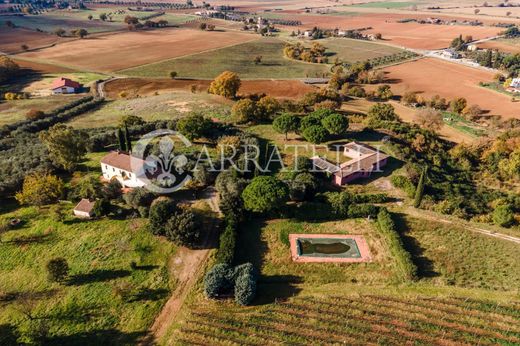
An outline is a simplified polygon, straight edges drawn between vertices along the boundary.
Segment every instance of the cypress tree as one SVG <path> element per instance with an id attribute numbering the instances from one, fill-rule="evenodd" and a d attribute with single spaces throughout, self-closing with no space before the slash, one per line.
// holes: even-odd
<path id="1" fill-rule="evenodd" d="M 126 148 L 125 143 L 123 136 L 123 134 L 121 128 L 118 128 L 117 133 L 118 144 L 119 150 L 124 152 Z"/>
<path id="2" fill-rule="evenodd" d="M 129 154 L 130 153 L 132 149 L 131 140 L 127 125 L 125 125 L 124 139 L 125 139 L 126 146 L 126 150 Z"/>
<path id="3" fill-rule="evenodd" d="M 424 194 L 424 188 L 427 170 L 427 167 L 425 167 L 422 172 L 415 192 L 414 207 L 418 209 L 420 205 Z"/>

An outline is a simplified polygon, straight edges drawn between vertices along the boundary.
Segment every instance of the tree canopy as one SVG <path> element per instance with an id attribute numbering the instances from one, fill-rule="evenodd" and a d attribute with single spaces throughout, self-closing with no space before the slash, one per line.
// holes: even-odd
<path id="1" fill-rule="evenodd" d="M 49 152 L 49 156 L 54 165 L 65 170 L 72 171 L 83 158 L 87 151 L 88 135 L 87 133 L 79 130 L 76 130 L 63 124 L 56 124 L 47 131 L 41 132 L 39 137 L 46 146 Z"/>
<path id="2" fill-rule="evenodd" d="M 241 81 L 239 77 L 236 73 L 229 71 L 225 71 L 215 78 L 210 85 L 209 90 L 210 93 L 223 96 L 227 98 L 235 98 L 238 91 L 241 85 Z"/>
<path id="3" fill-rule="evenodd" d="M 253 179 L 250 184 L 246 187 L 242 193 L 242 197 L 244 201 L 244 207 L 248 210 L 261 213 L 270 211 L 281 208 L 287 202 L 289 194 L 287 186 L 282 182 L 276 178 L 271 176 L 258 176 Z"/>

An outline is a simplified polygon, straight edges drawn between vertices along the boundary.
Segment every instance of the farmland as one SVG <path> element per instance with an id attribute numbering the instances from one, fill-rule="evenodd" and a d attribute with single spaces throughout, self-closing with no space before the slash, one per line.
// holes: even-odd
<path id="1" fill-rule="evenodd" d="M 284 42 L 278 39 L 266 38 L 229 47 L 176 59 L 168 60 L 118 72 L 132 76 L 147 77 L 165 77 L 169 71 L 177 71 L 180 77 L 188 78 L 211 79 L 227 69 L 238 73 L 243 78 L 248 79 L 279 78 L 283 79 L 290 78 L 300 78 L 316 76 L 322 76 L 328 69 L 327 65 L 311 64 L 291 60 L 284 58 L 283 53 Z M 261 64 L 255 64 L 254 60 L 255 56 L 262 56 Z"/>
<path id="2" fill-rule="evenodd" d="M 177 71 L 180 77 L 188 78 L 211 79 L 226 70 L 231 70 L 239 74 L 242 78 L 249 79 L 273 78 L 280 79 L 314 77 L 319 77 L 328 71 L 329 66 L 318 64 L 313 64 L 290 60 L 283 56 L 284 41 L 271 38 L 262 39 L 212 51 L 169 60 L 153 64 L 141 66 L 119 72 L 130 76 L 149 77 L 165 77 L 169 71 Z M 364 41 L 332 38 L 317 41 L 328 48 L 332 59 L 337 57 L 347 62 L 354 62 L 394 54 L 402 51 L 393 47 Z M 262 61 L 258 63 L 253 62 L 255 56 L 261 56 Z"/>
<path id="3" fill-rule="evenodd" d="M 342 344 L 361 345 L 371 344 L 400 345 L 409 343 L 430 344 L 452 344 L 469 345 L 477 343 L 496 343 L 513 344 L 519 340 L 519 329 L 510 327 L 519 324 L 518 307 L 506 302 L 500 303 L 482 299 L 468 299 L 464 296 L 451 295 L 447 292 L 439 291 L 434 297 L 401 289 L 399 293 L 391 293 L 387 290 L 367 290 L 349 286 L 350 293 L 342 293 L 342 289 L 338 287 L 334 293 L 307 295 L 291 298 L 287 301 L 249 308 L 246 312 L 224 304 L 197 305 L 193 307 L 193 311 L 180 326 L 180 331 L 174 334 L 170 340 L 176 339 L 186 344 L 225 344 L 234 345 L 247 343 L 253 345 L 288 343 Z M 457 292 L 462 295 L 468 292 Z"/>
<path id="4" fill-rule="evenodd" d="M 455 64 L 432 59 L 422 59 L 420 60 L 385 68 L 386 76 L 388 80 L 393 81 L 392 89 L 401 94 L 407 91 L 415 91 L 427 97 L 430 97 L 436 94 L 449 99 L 457 97 L 465 97 L 470 104 L 476 104 L 491 114 L 499 114 L 506 118 L 518 116 L 518 107 L 510 98 L 505 95 L 497 93 L 479 86 L 479 82 L 484 82 L 492 80 L 494 73 L 485 71 L 478 70 Z M 453 89 L 452 85 L 457 85 L 457 88 Z"/>
<path id="5" fill-rule="evenodd" d="M 145 78 L 120 78 L 112 81 L 106 84 L 106 90 L 109 97 L 115 98 L 119 97 L 119 93 L 123 92 L 127 93 L 128 97 L 134 97 L 138 95 L 144 95 L 149 96 L 162 91 L 191 91 L 192 86 L 197 93 L 205 93 L 209 86 L 210 80 L 173 79 Z M 283 80 L 243 80 L 239 90 L 239 94 L 245 95 L 249 94 L 262 93 L 279 98 L 296 98 L 301 97 L 306 93 L 314 90 L 314 88 L 299 81 Z M 224 103 L 228 102 L 219 98 L 215 98 Z"/>
<path id="6" fill-rule="evenodd" d="M 22 52 L 21 44 L 25 44 L 31 49 L 54 44 L 61 40 L 55 35 L 53 35 L 20 28 L 6 28 L 2 27 L 0 31 L 0 51 L 7 53 Z"/>
<path id="7" fill-rule="evenodd" d="M 66 66 L 92 71 L 110 72 L 180 56 L 188 55 L 244 42 L 254 39 L 255 37 L 249 34 L 220 32 L 205 32 L 186 29 L 161 29 L 161 30 L 129 32 L 106 35 L 68 42 L 35 52 L 27 52 L 19 56 L 43 62 L 49 62 Z M 147 54 L 139 54 L 135 52 L 143 50 Z M 103 60 L 99 56 L 99 52 L 103 52 Z"/>
<path id="8" fill-rule="evenodd" d="M 517 39 L 500 39 L 489 41 L 484 42 L 478 45 L 479 48 L 485 49 L 489 49 L 498 50 L 502 52 L 515 53 L 520 53 L 520 39 L 516 38 Z"/>

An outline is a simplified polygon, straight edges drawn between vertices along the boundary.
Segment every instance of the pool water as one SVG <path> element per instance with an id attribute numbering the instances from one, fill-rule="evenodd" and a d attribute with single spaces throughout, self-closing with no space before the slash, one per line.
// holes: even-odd
<path id="1" fill-rule="evenodd" d="M 361 255 L 356 242 L 354 239 L 342 238 L 299 238 L 296 240 L 298 253 L 299 256 L 314 257 L 359 258 L 361 257 Z"/>

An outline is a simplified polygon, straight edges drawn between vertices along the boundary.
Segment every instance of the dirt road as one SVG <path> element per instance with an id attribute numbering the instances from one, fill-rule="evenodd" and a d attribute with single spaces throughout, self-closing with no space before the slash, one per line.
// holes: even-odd
<path id="1" fill-rule="evenodd" d="M 219 219 L 214 219 L 210 227 L 211 231 L 206 233 L 200 249 L 190 249 L 183 247 L 170 259 L 170 274 L 177 279 L 177 286 L 150 328 L 148 335 L 141 340 L 140 345 L 153 345 L 165 335 L 169 328 L 175 321 L 178 314 L 186 298 L 195 284 L 203 273 L 205 263 L 211 250 L 215 238 L 214 236 L 218 223 Z M 218 195 L 216 191 L 212 186 L 203 191 L 202 199 L 206 201 L 212 211 L 219 214 L 218 199 Z"/>

